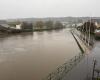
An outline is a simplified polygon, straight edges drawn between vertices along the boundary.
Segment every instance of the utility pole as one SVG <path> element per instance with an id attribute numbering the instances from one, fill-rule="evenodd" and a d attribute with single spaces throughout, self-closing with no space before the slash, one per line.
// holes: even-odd
<path id="1" fill-rule="evenodd" d="M 90 16 L 90 21 L 89 30 L 89 34 L 88 45 L 88 47 L 90 43 L 90 39 L 91 35 L 90 37 L 91 31 L 91 18 Z"/>

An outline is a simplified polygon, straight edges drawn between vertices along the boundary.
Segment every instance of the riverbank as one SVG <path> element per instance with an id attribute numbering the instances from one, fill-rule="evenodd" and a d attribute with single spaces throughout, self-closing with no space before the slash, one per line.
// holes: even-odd
<path id="1" fill-rule="evenodd" d="M 63 29 L 36 29 L 33 31 L 27 30 L 29 31 L 24 31 L 15 33 L 14 31 L 14 33 L 6 32 L 0 32 L 0 38 L 4 38 L 12 36 L 25 35 L 23 36 L 33 35 L 35 31 L 36 32 L 42 32 L 47 31 L 48 32 L 57 31 L 65 29 L 66 28 L 61 28 Z"/>
<path id="2" fill-rule="evenodd" d="M 64 29 L 66 27 L 62 28 L 55 28 L 49 29 L 45 28 L 41 29 L 35 29 L 32 31 L 45 31 L 56 30 Z"/>
<path id="3" fill-rule="evenodd" d="M 1 35 L 13 34 L 17 34 L 30 32 L 35 32 L 46 31 L 59 30 L 66 28 L 65 27 L 61 28 L 55 28 L 49 29 L 45 28 L 37 29 L 29 30 L 31 29 L 19 30 L 14 30 L 8 31 L 0 32 L 0 36 Z"/>

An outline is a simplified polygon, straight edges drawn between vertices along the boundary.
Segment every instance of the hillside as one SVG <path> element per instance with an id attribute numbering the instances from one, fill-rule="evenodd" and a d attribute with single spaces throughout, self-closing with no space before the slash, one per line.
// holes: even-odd
<path id="1" fill-rule="evenodd" d="M 45 18 L 26 18 L 12 19 L 5 20 L 8 22 L 14 22 L 19 21 L 24 22 L 22 21 L 31 22 L 42 21 L 40 20 L 45 21 L 51 20 L 55 22 L 55 21 L 66 22 L 79 22 L 86 21 L 90 19 L 90 17 L 49 17 Z M 100 20 L 100 17 L 92 17 L 92 19 L 96 19 Z"/>

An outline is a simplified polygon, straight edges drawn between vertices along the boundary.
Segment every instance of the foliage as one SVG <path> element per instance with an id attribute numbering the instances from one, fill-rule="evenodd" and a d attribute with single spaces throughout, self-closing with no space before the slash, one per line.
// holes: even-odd
<path id="1" fill-rule="evenodd" d="M 90 32 L 93 33 L 94 33 L 94 32 L 96 28 L 96 27 L 95 23 L 91 22 L 85 22 L 81 27 L 81 32 L 83 29 L 84 32 L 88 32 L 90 28 Z"/>
<path id="2" fill-rule="evenodd" d="M 61 22 L 57 21 L 54 26 L 54 28 L 63 28 L 64 27 Z"/>
<path id="3" fill-rule="evenodd" d="M 17 22 L 8 22 L 8 26 L 9 25 L 14 27 L 22 22 L 19 21 L 15 21 Z"/>
<path id="4" fill-rule="evenodd" d="M 51 20 L 45 22 L 45 26 L 49 29 L 50 29 L 54 27 L 54 25 L 53 21 L 49 21 Z"/>
<path id="5" fill-rule="evenodd" d="M 21 24 L 22 29 L 33 29 L 33 24 L 32 23 L 22 22 L 22 26 Z"/>
<path id="6" fill-rule="evenodd" d="M 35 25 L 35 27 L 40 28 L 40 29 L 43 28 L 44 24 L 44 22 L 42 21 L 37 21 Z"/>

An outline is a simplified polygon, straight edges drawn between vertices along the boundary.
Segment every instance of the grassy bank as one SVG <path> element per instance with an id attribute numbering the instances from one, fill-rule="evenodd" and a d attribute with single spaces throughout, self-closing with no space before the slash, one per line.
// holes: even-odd
<path id="1" fill-rule="evenodd" d="M 45 31 L 56 30 L 65 29 L 63 28 L 54 28 L 50 29 L 44 28 L 40 28 L 42 29 L 35 29 L 31 30 L 33 29 L 29 30 L 31 29 L 21 30 L 16 31 L 18 30 L 9 31 L 8 33 L 8 31 L 0 32 L 0 35 L 7 35 L 14 34 L 18 34 L 25 33 L 34 32 L 39 31 L 37 32 L 41 31 Z"/>

